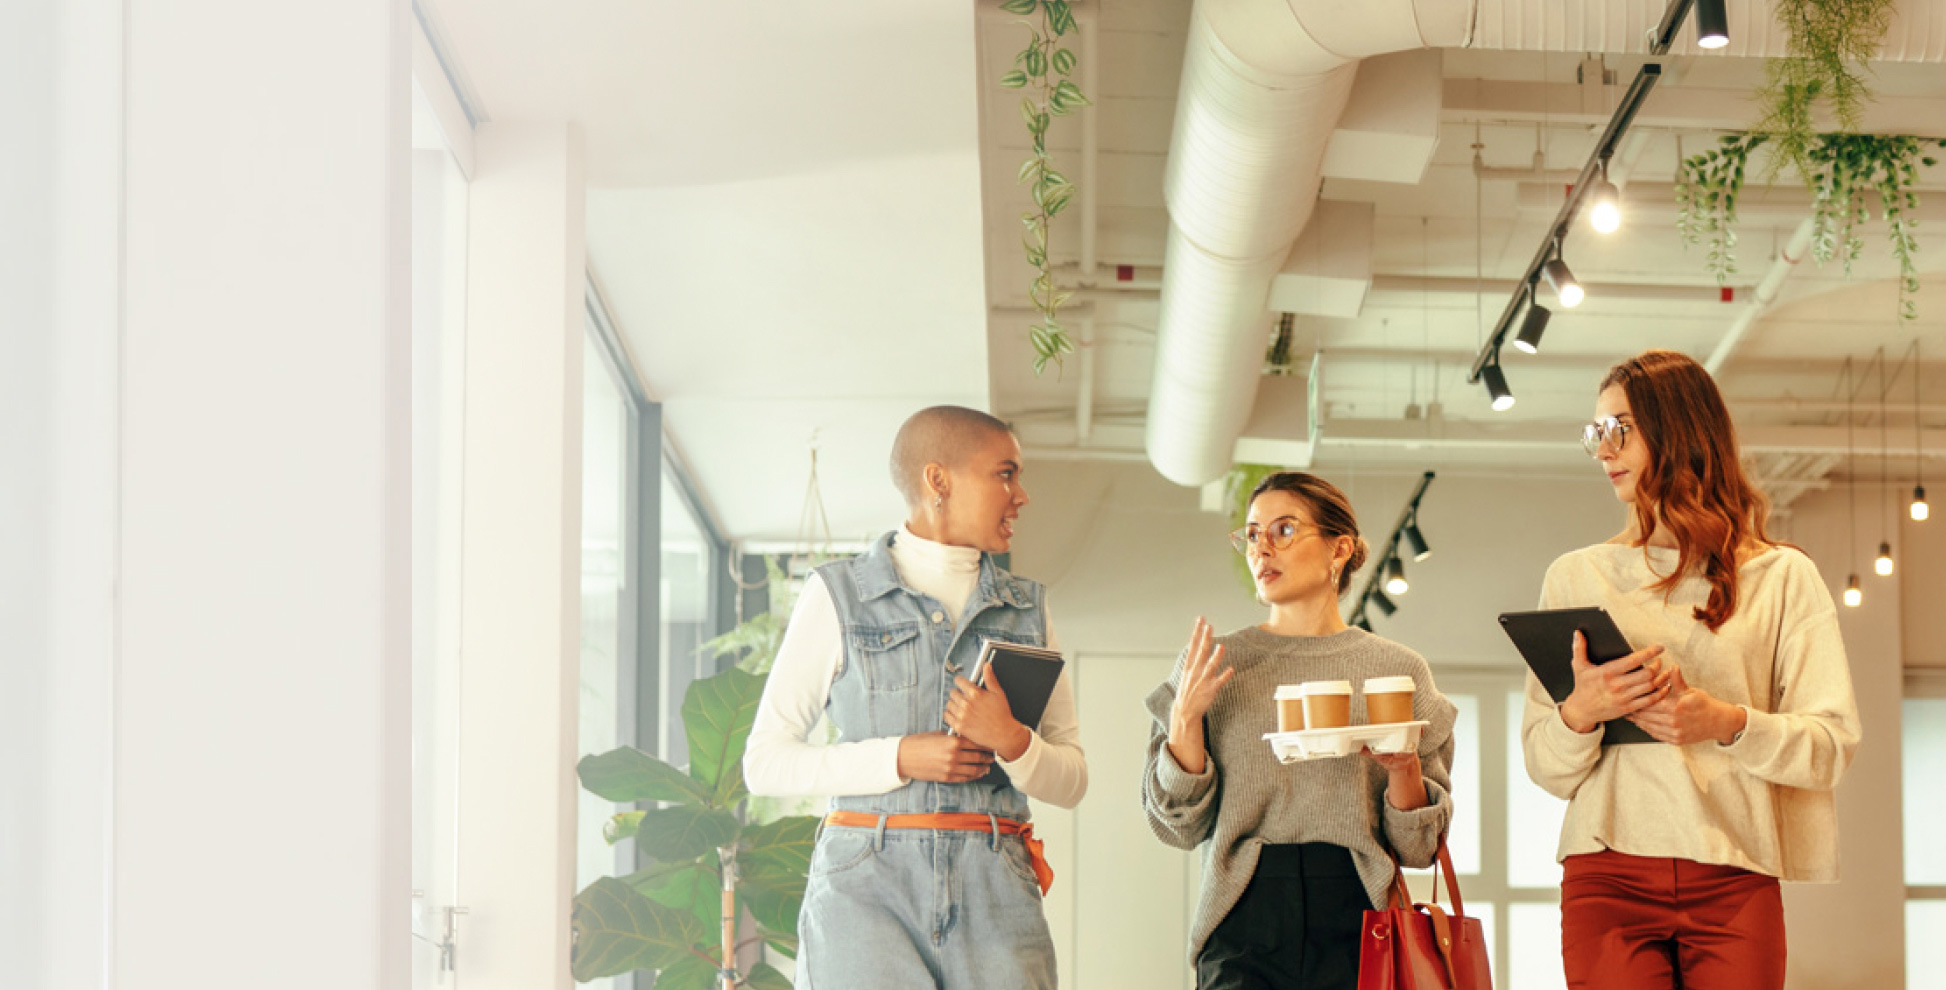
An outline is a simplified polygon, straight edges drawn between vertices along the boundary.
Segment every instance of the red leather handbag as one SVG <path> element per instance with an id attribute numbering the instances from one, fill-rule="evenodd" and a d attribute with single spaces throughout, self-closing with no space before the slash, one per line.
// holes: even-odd
<path id="1" fill-rule="evenodd" d="M 1465 915 L 1450 855 L 1442 836 L 1436 859 L 1432 903 L 1413 904 L 1403 876 L 1395 861 L 1394 881 L 1385 910 L 1367 911 L 1363 914 L 1358 990 L 1492 990 L 1489 963 L 1491 948 L 1486 942 L 1480 920 Z M 1450 914 L 1437 905 L 1438 875 L 1443 871 L 1452 906 Z"/>

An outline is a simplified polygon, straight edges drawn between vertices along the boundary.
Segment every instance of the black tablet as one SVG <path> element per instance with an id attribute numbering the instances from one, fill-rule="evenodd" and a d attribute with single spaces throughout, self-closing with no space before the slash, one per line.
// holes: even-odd
<path id="1" fill-rule="evenodd" d="M 1604 608 L 1584 607 L 1523 612 L 1502 613 L 1498 620 L 1551 698 L 1558 704 L 1573 691 L 1572 634 L 1578 630 L 1586 636 L 1588 659 L 1597 664 L 1619 659 L 1634 651 Z M 1655 742 L 1654 738 L 1624 717 L 1607 721 L 1602 744 Z"/>

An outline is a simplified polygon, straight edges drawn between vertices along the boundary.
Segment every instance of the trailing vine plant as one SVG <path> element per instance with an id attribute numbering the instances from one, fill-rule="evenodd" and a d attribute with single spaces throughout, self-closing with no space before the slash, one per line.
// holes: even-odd
<path id="1" fill-rule="evenodd" d="M 1803 162 L 1795 164 L 1812 195 L 1813 217 L 1812 255 L 1821 265 L 1837 257 L 1849 278 L 1865 243 L 1857 228 L 1871 219 L 1874 203 L 1887 228 L 1887 238 L 1899 267 L 1899 313 L 1904 320 L 1916 319 L 1916 306 L 1911 296 L 1920 289 L 1916 266 L 1917 168 L 1938 163 L 1925 151 L 1946 146 L 1946 141 L 1927 138 L 1836 133 L 1816 135 L 1802 150 Z M 1774 135 L 1752 133 L 1722 137 L 1717 148 L 1684 159 L 1676 191 L 1678 229 L 1688 244 L 1708 241 L 1706 267 L 1722 284 L 1736 271 L 1734 260 L 1736 209 L 1754 150 L 1774 140 Z M 1773 147 L 1772 169 L 1784 150 Z"/>
<path id="2" fill-rule="evenodd" d="M 1077 65 L 1077 55 L 1059 41 L 1077 28 L 1070 0 L 1002 0 L 1001 9 L 1027 18 L 1039 14 L 1038 21 L 1022 21 L 1030 30 L 1030 44 L 1014 57 L 1013 68 L 999 80 L 1005 88 L 1028 90 L 1021 103 L 1021 113 L 1032 140 L 1032 155 L 1019 168 L 1018 181 L 1029 185 L 1036 209 L 1023 214 L 1025 259 L 1036 271 L 1029 288 L 1029 297 L 1040 318 L 1028 331 L 1035 354 L 1033 368 L 1040 375 L 1050 361 L 1059 364 L 1063 356 L 1074 351 L 1075 345 L 1058 320 L 1059 309 L 1073 294 L 1055 286 L 1049 255 L 1050 221 L 1069 205 L 1076 187 L 1053 166 L 1047 145 L 1047 133 L 1052 119 L 1093 104 L 1069 78 Z"/>
<path id="3" fill-rule="evenodd" d="M 1768 135 L 1776 142 L 1766 179 L 1786 165 L 1808 178 L 1816 171 L 1815 149 L 1820 137 L 1814 125 L 1814 114 L 1821 105 L 1828 108 L 1843 132 L 1856 132 L 1871 92 L 1859 70 L 1875 55 L 1890 25 L 1894 0 L 1774 0 L 1773 11 L 1788 35 L 1786 58 L 1769 60 L 1766 83 L 1757 96 L 1762 113 L 1754 132 Z"/>

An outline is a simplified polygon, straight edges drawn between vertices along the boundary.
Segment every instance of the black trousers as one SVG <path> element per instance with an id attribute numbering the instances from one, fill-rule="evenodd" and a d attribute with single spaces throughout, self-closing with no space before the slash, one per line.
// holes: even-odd
<path id="1" fill-rule="evenodd" d="M 1240 900 L 1216 928 L 1196 959 L 1197 990 L 1356 990 L 1362 916 L 1372 905 L 1349 852 L 1344 847 L 1323 843 L 1264 846 L 1256 869 Z"/>

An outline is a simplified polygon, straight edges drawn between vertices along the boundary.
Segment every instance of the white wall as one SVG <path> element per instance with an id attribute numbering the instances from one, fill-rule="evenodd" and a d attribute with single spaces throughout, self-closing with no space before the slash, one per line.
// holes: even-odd
<path id="1" fill-rule="evenodd" d="M 0 985 L 25 988 L 255 986 L 270 978 L 287 988 L 404 986 L 408 937 L 407 425 L 406 5 L 386 0 L 303 6 L 27 0 L 0 14 L 0 114 L 8 125 L 0 194 L 0 326 L 4 331 L 0 581 L 5 614 L 5 753 L 4 850 L 0 865 Z M 303 37 L 303 46 L 240 44 L 247 37 Z"/>
<path id="2" fill-rule="evenodd" d="M 1023 513 L 1013 560 L 1018 573 L 1049 583 L 1052 614 L 1066 650 L 1083 658 L 1082 705 L 1088 719 L 1146 719 L 1138 704 L 1146 689 L 1116 693 L 1122 704 L 1108 712 L 1087 693 L 1119 661 L 1152 682 L 1158 659 L 1179 653 L 1195 615 L 1204 614 L 1222 631 L 1262 621 L 1264 613 L 1234 574 L 1226 517 L 1198 512 L 1198 492 L 1171 485 L 1144 464 L 1031 461 L 1026 479 L 1033 501 Z M 1878 538 L 1876 523 L 1861 523 L 1859 560 L 1868 594 L 1866 607 L 1841 616 L 1868 740 L 1839 793 L 1844 881 L 1836 886 L 1788 885 L 1792 988 L 1901 987 L 1904 949 L 1900 849 L 1898 736 L 1901 602 L 1938 602 L 1946 525 L 1906 526 L 1899 575 L 1881 579 L 1868 572 Z M 1610 537 L 1625 524 L 1621 508 L 1598 473 L 1571 461 L 1559 476 L 1518 479 L 1447 473 L 1435 479 L 1422 505 L 1420 521 L 1434 554 L 1407 569 L 1412 586 L 1393 618 L 1372 614 L 1376 632 L 1418 649 L 1439 669 L 1521 668 L 1494 619 L 1500 611 L 1534 609 L 1544 569 L 1559 553 Z M 1140 833 L 1123 828 L 1091 831 L 1091 816 L 1141 814 L 1125 754 L 1092 753 L 1091 794 L 1079 813 L 1068 818 L 1041 812 L 1061 842 L 1053 854 L 1083 866 L 1108 854 L 1099 843 L 1123 844 L 1129 863 L 1154 860 Z M 1817 560 L 1835 594 L 1844 581 L 1842 491 L 1800 499 L 1791 522 L 1772 535 L 1799 543 Z M 1349 493 L 1368 539 L 1384 538 L 1418 475 L 1322 470 Z M 1087 959 L 1119 949 L 1119 933 L 1089 924 L 1089 890 L 1049 899 L 1065 966 L 1080 959 L 1077 987 L 1090 987 Z M 1924 620 L 1905 615 L 1904 628 L 1920 630 L 1932 645 L 1906 649 L 1916 657 L 1946 655 L 1934 607 Z M 1181 970 L 1163 969 L 1144 987 L 1176 987 Z"/>

